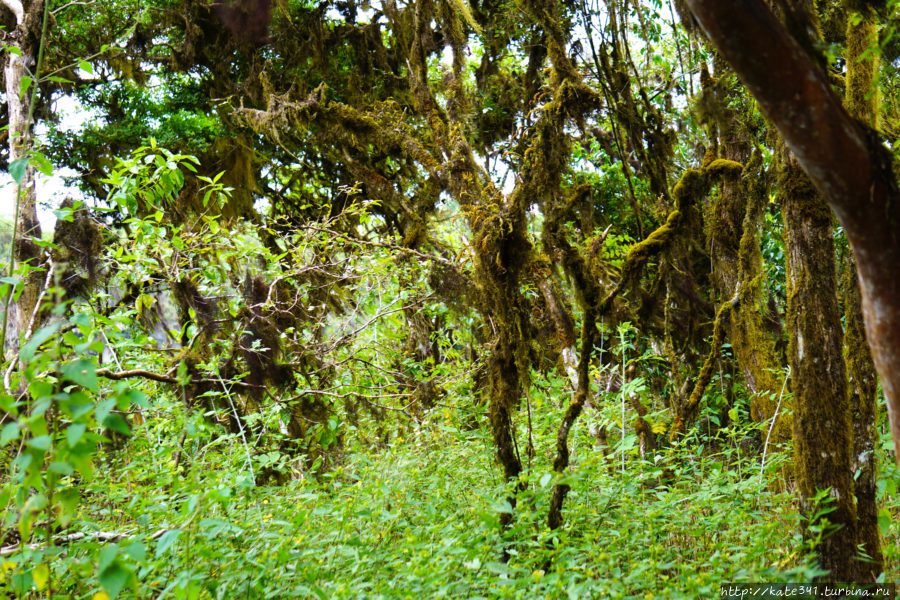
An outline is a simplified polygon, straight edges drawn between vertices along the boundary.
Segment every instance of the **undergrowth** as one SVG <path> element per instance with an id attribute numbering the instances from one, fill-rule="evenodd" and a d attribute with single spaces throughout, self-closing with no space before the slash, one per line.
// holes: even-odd
<path id="1" fill-rule="evenodd" d="M 655 598 L 714 597 L 721 583 L 735 581 L 809 581 L 818 574 L 801 539 L 794 496 L 777 483 L 784 459 L 776 453 L 761 479 L 758 456 L 740 456 L 738 446 L 713 453 L 697 439 L 688 439 L 679 450 L 644 461 L 631 452 L 623 473 L 618 458 L 595 447 L 584 426 L 578 429 L 564 527 L 552 533 L 546 526 L 547 505 L 554 480 L 549 464 L 552 423 L 534 425 L 536 452 L 510 528 L 501 532 L 499 515 L 509 507 L 499 467 L 495 466 L 488 432 L 455 424 L 448 413 L 438 414 L 379 452 L 348 451 L 333 471 L 315 476 L 303 473 L 281 487 L 254 485 L 261 464 L 252 464 L 239 436 L 226 436 L 199 416 L 188 416 L 175 400 L 156 403 L 157 416 L 135 430 L 125 449 L 107 450 L 94 480 L 85 485 L 81 512 L 68 530 L 90 535 L 50 549 L 39 547 L 26 555 L 29 565 L 3 561 L 3 586 L 24 596 L 51 587 L 58 598 L 103 598 L 98 572 L 119 574 L 122 598 Z M 897 525 L 890 525 L 885 542 L 888 564 L 896 571 Z M 49 581 L 34 581 L 35 565 L 50 564 Z M 183 455 L 175 472 L 178 431 L 185 431 Z M 96 532 L 123 535 L 118 539 L 98 539 Z M 897 473 L 887 464 L 887 478 Z"/>

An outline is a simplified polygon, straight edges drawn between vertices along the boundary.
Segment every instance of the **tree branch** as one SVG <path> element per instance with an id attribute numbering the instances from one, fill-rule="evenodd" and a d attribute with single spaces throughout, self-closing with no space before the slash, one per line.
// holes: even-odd
<path id="1" fill-rule="evenodd" d="M 21 25 L 24 19 L 24 10 L 22 2 L 19 0 L 0 0 L 4 6 L 6 6 L 10 11 L 14 13 L 16 20 L 17 25 Z"/>

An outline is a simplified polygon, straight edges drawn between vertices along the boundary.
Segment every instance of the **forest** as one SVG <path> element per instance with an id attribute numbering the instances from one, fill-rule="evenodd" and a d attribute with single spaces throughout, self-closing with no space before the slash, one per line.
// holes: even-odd
<path id="1" fill-rule="evenodd" d="M 0 242 L 0 599 L 539 598 L 900 597 L 900 314 L 900 0 L 0 0 L 0 56 L 2 62 Z"/>

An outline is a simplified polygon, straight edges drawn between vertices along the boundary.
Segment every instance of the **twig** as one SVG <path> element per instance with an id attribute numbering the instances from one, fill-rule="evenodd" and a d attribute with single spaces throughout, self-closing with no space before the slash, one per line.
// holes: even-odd
<path id="1" fill-rule="evenodd" d="M 106 368 L 101 368 L 96 371 L 96 376 L 114 380 L 121 380 L 131 378 L 139 377 L 165 383 L 178 383 L 178 378 L 156 373 L 142 369 L 134 369 L 116 372 Z"/>
<path id="2" fill-rule="evenodd" d="M 91 1 L 84 2 L 80 1 L 72 1 L 65 4 L 51 11 L 51 14 L 54 16 L 60 12 L 72 6 L 78 5 L 85 6 L 90 6 L 96 4 L 95 0 Z"/>
<path id="3" fill-rule="evenodd" d="M 52 260 L 48 260 L 49 265 L 43 286 L 30 316 L 25 335 L 26 340 L 31 337 L 38 312 L 40 311 L 41 304 L 50 284 L 55 268 L 55 264 Z"/>
<path id="4" fill-rule="evenodd" d="M 316 227 L 311 225 L 303 228 L 305 229 L 330 234 L 344 239 L 352 243 L 374 247 L 378 247 L 393 250 L 410 254 L 426 260 L 431 260 L 446 266 L 459 267 L 457 264 L 438 255 L 423 252 L 403 246 L 398 245 L 355 238 L 339 232 L 325 228 Z"/>
<path id="5" fill-rule="evenodd" d="M 236 420 L 245 451 L 247 460 L 247 465 L 253 482 L 256 483 L 256 478 L 252 464 L 252 459 L 242 419 L 237 411 L 232 399 L 232 394 L 219 374 L 218 380 L 225 394 Z M 263 527 L 263 521 L 261 512 L 258 508 L 260 526 Z"/>
<path id="6" fill-rule="evenodd" d="M 764 449 L 761 461 L 760 480 L 760 486 L 763 482 L 764 469 L 770 437 L 774 429 L 774 426 L 779 414 L 780 407 L 790 373 L 790 367 L 788 367 L 788 371 L 785 376 L 783 384 L 772 420 L 765 440 Z"/>
<path id="7" fill-rule="evenodd" d="M 96 376 L 114 380 L 120 380 L 139 377 L 159 382 L 175 384 L 180 383 L 176 377 L 168 375 L 156 373 L 142 369 L 134 369 L 116 372 L 106 368 L 101 368 L 96 371 Z M 234 386 L 248 388 L 263 388 L 264 386 L 233 380 L 228 383 Z M 203 383 L 213 381 L 212 379 L 199 379 L 191 379 L 189 383 Z"/>
<path id="8" fill-rule="evenodd" d="M 91 533 L 79 532 L 56 537 L 52 540 L 55 545 L 63 545 L 83 539 L 106 542 L 110 541 L 115 542 L 127 537 L 133 533 L 132 530 L 127 532 L 95 532 Z M 0 548 L 0 556 L 9 556 L 22 550 L 20 543 Z M 47 543 L 34 543 L 27 546 L 28 550 L 36 550 L 45 547 Z"/>

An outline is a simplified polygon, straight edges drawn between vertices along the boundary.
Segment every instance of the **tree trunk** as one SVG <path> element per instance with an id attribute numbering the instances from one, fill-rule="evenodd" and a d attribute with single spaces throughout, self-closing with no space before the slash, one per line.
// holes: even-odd
<path id="1" fill-rule="evenodd" d="M 20 54 L 6 51 L 4 69 L 8 110 L 9 154 L 10 164 L 28 156 L 32 143 L 32 112 L 29 107 L 31 85 L 22 90 L 23 78 L 26 74 L 26 66 L 37 64 L 44 0 L 33 0 L 26 9 L 19 0 L 2 0 L 3 4 L 15 14 L 17 29 L 9 36 L 8 45 L 17 48 Z M 34 269 L 38 266 L 41 250 L 31 239 L 41 237 L 41 230 L 36 211 L 36 192 L 34 182 L 34 167 L 28 164 L 18 186 L 19 194 L 16 213 L 14 258 L 17 265 L 27 264 Z M 32 271 L 25 278 L 23 290 L 16 305 L 13 331 L 17 334 L 24 334 L 35 311 L 43 280 L 42 274 Z"/>
<path id="2" fill-rule="evenodd" d="M 860 289 L 857 280 L 856 260 L 849 256 L 844 273 L 842 288 L 846 327 L 844 337 L 844 351 L 850 386 L 853 427 L 853 472 L 857 473 L 855 485 L 860 543 L 873 562 L 863 565 L 864 577 L 872 582 L 883 570 L 883 559 L 877 517 L 875 441 L 876 437 L 877 377 L 874 364 L 865 333 Z M 845 104 L 851 115 L 873 128 L 877 126 L 878 99 L 876 78 L 878 66 L 878 36 L 875 15 L 868 12 L 864 14 L 854 13 L 848 14 L 847 35 L 847 70 Z"/>
<path id="3" fill-rule="evenodd" d="M 578 358 L 576 348 L 576 339 L 573 319 L 565 305 L 565 301 L 551 271 L 548 269 L 538 276 L 537 285 L 546 306 L 556 327 L 558 340 L 560 347 L 560 361 L 565 372 L 568 376 L 573 390 L 578 389 Z"/>
<path id="4" fill-rule="evenodd" d="M 785 245 L 788 295 L 787 302 L 787 326 L 790 333 L 789 356 L 794 404 L 794 441 L 796 478 L 800 493 L 801 512 L 811 520 L 806 527 L 822 526 L 823 518 L 815 516 L 821 507 L 813 505 L 818 490 L 828 489 L 834 510 L 824 517 L 838 530 L 827 530 L 817 549 L 822 567 L 829 569 L 831 581 L 856 581 L 859 577 L 859 565 L 856 559 L 857 529 L 851 465 L 852 434 L 847 383 L 842 353 L 841 326 L 837 298 L 832 217 L 831 213 L 797 163 L 786 155 L 779 179 L 779 184 L 785 228 Z"/>
<path id="5" fill-rule="evenodd" d="M 762 0 L 685 0 L 711 41 L 729 62 L 756 98 L 762 111 L 776 126 L 819 192 L 834 210 L 845 229 L 857 262 L 866 332 L 886 398 L 895 448 L 895 458 L 900 466 L 900 278 L 895 275 L 900 259 L 900 195 L 892 168 L 892 159 L 875 133 L 853 119 L 830 88 L 827 77 L 788 33 Z"/>
<path id="6" fill-rule="evenodd" d="M 756 179 L 764 176 L 759 159 L 751 162 L 750 146 L 734 114 L 729 110 L 725 131 L 720 132 L 725 159 L 748 166 L 741 177 L 724 177 L 721 183 L 719 196 L 711 208 L 709 234 L 714 283 L 722 301 L 738 296 L 739 301 L 732 312 L 727 328 L 727 334 L 746 384 L 752 395 L 750 403 L 751 419 L 769 424 L 775 415 L 778 395 L 783 386 L 782 366 L 776 350 L 776 341 L 765 325 L 768 312 L 764 271 L 758 233 L 763 213 L 765 191 Z M 773 431 L 774 440 L 785 441 L 790 437 L 789 420 L 779 416 Z"/>

